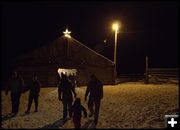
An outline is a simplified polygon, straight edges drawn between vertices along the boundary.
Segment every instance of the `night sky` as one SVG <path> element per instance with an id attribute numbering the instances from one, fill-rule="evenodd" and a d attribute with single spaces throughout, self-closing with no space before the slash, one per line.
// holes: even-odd
<path id="1" fill-rule="evenodd" d="M 42 2 L 32 2 L 1 2 L 1 37 L 2 71 L 1 70 L 3 77 L 6 77 L 10 69 L 11 63 L 14 58 L 27 52 L 30 52 L 36 48 L 50 43 L 54 40 L 63 35 L 62 31 L 64 31 L 66 27 L 72 32 L 71 36 L 97 52 L 112 60 L 113 60 L 114 37 L 114 33 L 112 29 L 112 23 L 117 20 L 123 24 L 118 35 L 117 64 L 118 73 L 144 73 L 145 67 L 145 56 L 149 55 L 149 67 L 179 67 L 178 54 L 179 13 L 179 6 L 177 2 L 102 2 L 50 2 L 46 1 Z M 102 42 L 106 39 L 106 43 Z"/>

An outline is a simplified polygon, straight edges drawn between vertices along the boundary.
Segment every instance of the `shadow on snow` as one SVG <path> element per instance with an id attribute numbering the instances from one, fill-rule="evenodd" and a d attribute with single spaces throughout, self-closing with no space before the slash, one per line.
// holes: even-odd
<path id="1" fill-rule="evenodd" d="M 1 121 L 5 121 L 13 118 L 16 117 L 16 114 L 13 114 L 12 113 L 2 116 L 1 117 Z"/>
<path id="2" fill-rule="evenodd" d="M 43 126 L 41 129 L 59 129 L 59 127 L 61 127 L 66 123 L 68 119 L 64 120 L 65 119 L 61 119 L 54 122 L 54 123 Z"/>

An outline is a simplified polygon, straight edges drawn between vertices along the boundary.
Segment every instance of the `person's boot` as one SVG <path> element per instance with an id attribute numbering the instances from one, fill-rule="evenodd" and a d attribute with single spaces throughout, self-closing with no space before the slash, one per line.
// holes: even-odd
<path id="1" fill-rule="evenodd" d="M 13 112 L 12 115 L 15 116 L 19 113 L 17 112 Z"/>
<path id="2" fill-rule="evenodd" d="M 38 109 L 36 107 L 34 112 L 38 112 Z"/>
<path id="3" fill-rule="evenodd" d="M 96 126 L 98 122 L 98 117 L 96 116 L 95 115 L 94 122 Z"/>
<path id="4" fill-rule="evenodd" d="M 90 111 L 89 117 L 92 117 L 94 115 L 94 111 Z"/>
<path id="5" fill-rule="evenodd" d="M 89 117 L 92 117 L 93 115 L 93 113 L 91 113 L 90 112 Z"/>
<path id="6" fill-rule="evenodd" d="M 25 114 L 29 114 L 30 113 L 28 109 L 26 112 L 25 110 Z"/>

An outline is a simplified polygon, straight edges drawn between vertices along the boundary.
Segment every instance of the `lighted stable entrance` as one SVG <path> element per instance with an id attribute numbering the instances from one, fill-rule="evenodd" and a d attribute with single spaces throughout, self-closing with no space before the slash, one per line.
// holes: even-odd
<path id="1" fill-rule="evenodd" d="M 67 76 L 71 75 L 76 76 L 77 74 L 77 70 L 75 69 L 71 69 L 59 68 L 58 71 L 59 76 L 61 76 L 61 73 L 68 75 Z"/>

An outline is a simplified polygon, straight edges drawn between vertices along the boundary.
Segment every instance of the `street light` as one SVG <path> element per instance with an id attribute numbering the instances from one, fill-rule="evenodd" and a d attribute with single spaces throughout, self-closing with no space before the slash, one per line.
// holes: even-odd
<path id="1" fill-rule="evenodd" d="M 116 71 L 116 57 L 117 53 L 116 55 L 117 51 L 117 36 L 120 26 L 118 23 L 114 23 L 112 26 L 112 28 L 115 32 L 115 40 L 114 53 L 114 59 L 115 69 Z"/>

